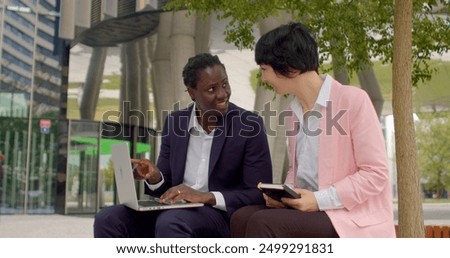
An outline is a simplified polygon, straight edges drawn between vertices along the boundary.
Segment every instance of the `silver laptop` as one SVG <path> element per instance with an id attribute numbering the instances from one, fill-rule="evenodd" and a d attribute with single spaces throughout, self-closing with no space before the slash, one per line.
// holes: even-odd
<path id="1" fill-rule="evenodd" d="M 198 203 L 180 202 L 172 204 L 163 204 L 159 202 L 157 198 L 152 198 L 148 200 L 138 200 L 135 185 L 128 145 L 127 142 L 112 145 L 112 159 L 114 167 L 114 172 L 118 195 L 119 203 L 138 211 L 147 211 L 180 208 L 200 207 L 204 205 L 203 203 Z"/>

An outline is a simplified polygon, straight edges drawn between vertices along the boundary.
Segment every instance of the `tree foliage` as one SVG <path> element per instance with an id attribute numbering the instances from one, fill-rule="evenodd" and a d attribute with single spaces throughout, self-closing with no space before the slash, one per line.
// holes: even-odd
<path id="1" fill-rule="evenodd" d="M 432 115 L 431 117 L 423 118 L 420 125 L 417 136 L 419 154 L 419 164 L 424 184 L 424 190 L 434 190 L 439 197 L 444 190 L 450 189 L 450 115 L 447 113 L 441 113 L 438 115 Z"/>
<path id="2" fill-rule="evenodd" d="M 252 49 L 255 43 L 255 26 L 262 19 L 273 15 L 278 16 L 281 10 L 293 13 L 297 20 L 305 23 L 316 36 L 318 40 L 322 62 L 329 59 L 332 53 L 341 53 L 346 58 L 340 63 L 351 73 L 359 71 L 361 64 L 368 63 L 372 59 L 379 59 L 385 63 L 392 63 L 393 23 L 393 0 L 336 0 L 332 1 L 326 0 L 307 1 L 289 0 L 170 0 L 165 7 L 166 10 L 172 10 L 187 9 L 190 13 L 194 12 L 204 16 L 215 13 L 218 19 L 228 19 L 229 23 L 225 27 L 225 41 L 234 43 L 238 48 L 248 48 Z M 450 1 L 444 0 L 416 0 L 414 4 L 413 39 L 413 83 L 429 80 L 435 70 L 428 65 L 432 53 L 443 54 L 449 50 L 450 42 L 450 19 L 448 15 L 450 8 Z"/>

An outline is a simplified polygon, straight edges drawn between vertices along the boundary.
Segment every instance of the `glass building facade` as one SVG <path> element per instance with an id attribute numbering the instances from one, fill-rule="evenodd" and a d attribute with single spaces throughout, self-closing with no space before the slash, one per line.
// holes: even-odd
<path id="1" fill-rule="evenodd" d="M 119 141 L 129 141 L 130 151 L 134 157 L 153 159 L 155 154 L 155 132 L 148 128 L 96 121 L 72 120 L 66 119 L 67 110 L 68 68 L 70 53 L 70 44 L 58 37 L 60 0 L 0 0 L 0 154 L 5 158 L 0 163 L 0 214 L 91 214 L 96 212 L 102 207 L 116 203 L 115 186 L 110 157 L 110 145 Z M 91 2 L 98 5 L 100 1 Z"/>
<path id="2" fill-rule="evenodd" d="M 5 158 L 1 162 L 1 213 L 53 213 L 55 209 L 55 192 L 57 136 L 57 128 L 60 106 L 60 89 L 62 82 L 61 55 L 55 51 L 55 30 L 59 18 L 55 15 L 57 4 L 56 0 L 4 0 L 1 2 L 0 31 L 0 151 Z"/>

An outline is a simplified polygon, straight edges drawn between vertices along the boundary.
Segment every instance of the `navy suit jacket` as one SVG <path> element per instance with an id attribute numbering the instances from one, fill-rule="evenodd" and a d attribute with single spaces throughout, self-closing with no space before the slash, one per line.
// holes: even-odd
<path id="1" fill-rule="evenodd" d="M 264 200 L 261 193 L 257 188 L 258 182 L 272 182 L 272 167 L 270 153 L 262 118 L 251 112 L 230 103 L 228 111 L 224 116 L 218 119 L 211 150 L 209 168 L 209 191 L 217 191 L 223 193 L 229 217 L 236 210 L 242 206 L 256 204 L 263 204 Z M 193 105 L 187 108 L 179 111 L 172 112 L 166 119 L 162 133 L 160 153 L 158 159 L 157 166 L 161 171 L 164 177 L 164 184 L 153 192 L 146 187 L 146 193 L 155 196 L 159 196 L 171 187 L 183 183 L 189 136 L 188 127 Z"/>

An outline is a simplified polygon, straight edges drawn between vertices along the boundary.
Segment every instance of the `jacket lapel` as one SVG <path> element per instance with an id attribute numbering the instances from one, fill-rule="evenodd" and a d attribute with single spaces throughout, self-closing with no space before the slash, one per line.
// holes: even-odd
<path id="1" fill-rule="evenodd" d="M 320 120 L 320 128 L 322 132 L 319 137 L 318 160 L 318 184 L 319 190 L 329 187 L 333 180 L 334 173 L 330 173 L 330 171 L 333 171 L 333 164 L 337 164 L 334 159 L 338 156 L 333 153 L 343 151 L 338 149 L 337 145 L 338 143 L 337 141 L 339 137 L 335 134 L 327 134 L 327 121 L 333 117 L 334 117 L 335 113 L 339 111 L 339 107 L 337 106 L 340 91 L 335 88 L 342 86 L 334 79 L 331 84 L 330 93 L 329 99 L 327 103 L 327 107 L 322 108 L 321 112 L 322 116 Z"/>
<path id="2" fill-rule="evenodd" d="M 183 181 L 185 168 L 186 164 L 187 152 L 189 140 L 190 135 L 188 129 L 189 125 L 190 117 L 193 107 L 193 105 L 191 105 L 186 113 L 180 116 L 178 120 L 180 122 L 174 121 L 175 126 L 173 128 L 178 132 L 176 138 L 174 142 L 175 156 L 175 161 L 172 165 L 175 172 L 173 175 L 174 176 L 173 181 L 176 184 L 181 184 Z"/>
<path id="3" fill-rule="evenodd" d="M 224 144 L 228 128 L 227 128 L 230 123 L 227 122 L 230 113 L 230 109 L 229 112 L 224 116 L 219 118 L 217 124 L 216 129 L 214 133 L 214 137 L 211 149 L 208 173 L 210 175 L 218 160 L 220 156 L 221 151 Z M 232 109 L 231 104 L 230 104 L 229 108 Z"/>

